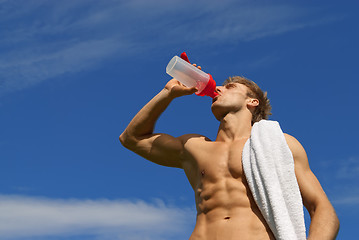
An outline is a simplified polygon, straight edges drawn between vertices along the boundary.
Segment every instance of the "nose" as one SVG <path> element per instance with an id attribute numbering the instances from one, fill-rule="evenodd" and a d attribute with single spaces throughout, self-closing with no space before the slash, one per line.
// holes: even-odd
<path id="1" fill-rule="evenodd" d="M 223 92 L 222 91 L 223 86 L 216 86 L 215 92 L 219 94 Z"/>

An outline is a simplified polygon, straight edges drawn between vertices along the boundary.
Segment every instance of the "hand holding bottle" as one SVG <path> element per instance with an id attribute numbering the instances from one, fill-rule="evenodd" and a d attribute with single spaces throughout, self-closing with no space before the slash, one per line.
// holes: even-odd
<path id="1" fill-rule="evenodd" d="M 166 67 L 166 72 L 173 77 L 189 88 L 195 87 L 199 90 L 195 93 L 200 96 L 205 96 L 205 95 L 209 96 L 213 98 L 218 94 L 215 92 L 216 84 L 211 75 L 200 70 L 202 68 L 191 65 L 185 52 L 181 54 L 181 59 L 177 56 L 173 57 Z"/>
<path id="2" fill-rule="evenodd" d="M 167 89 L 168 90 L 171 97 L 174 98 L 187 95 L 190 95 L 198 91 L 199 90 L 195 87 L 188 87 L 183 84 L 176 79 L 172 79 L 166 84 L 165 89 Z"/>

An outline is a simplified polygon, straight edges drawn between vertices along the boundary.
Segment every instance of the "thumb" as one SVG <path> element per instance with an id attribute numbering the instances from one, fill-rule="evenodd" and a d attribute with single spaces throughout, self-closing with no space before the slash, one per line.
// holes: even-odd
<path id="1" fill-rule="evenodd" d="M 195 87 L 194 87 L 187 89 L 187 93 L 190 94 L 192 94 L 198 91 L 199 90 Z"/>

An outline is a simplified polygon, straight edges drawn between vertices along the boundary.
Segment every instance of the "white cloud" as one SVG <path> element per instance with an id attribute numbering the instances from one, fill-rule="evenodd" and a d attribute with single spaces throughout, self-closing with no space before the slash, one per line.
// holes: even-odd
<path id="1" fill-rule="evenodd" d="M 342 206 L 346 206 L 359 205 L 359 162 L 358 157 L 351 156 L 343 159 L 338 159 L 321 161 L 318 168 L 316 172 L 317 176 L 323 185 L 325 185 L 324 188 L 333 204 Z"/>
<path id="2" fill-rule="evenodd" d="M 359 157 L 355 156 L 351 156 L 346 158 L 341 158 L 329 160 L 321 161 L 319 166 L 321 167 L 317 170 L 326 170 L 321 172 L 325 173 L 329 173 L 331 174 L 325 176 L 321 176 L 324 178 L 333 179 L 338 182 L 341 181 L 346 181 L 347 179 L 348 183 L 351 183 L 358 184 L 359 178 Z"/>
<path id="3" fill-rule="evenodd" d="M 30 50 L 26 49 L 20 54 L 19 52 L 15 52 L 6 59 L 0 60 L 0 76 L 6 80 L 2 82 L 1 86 L 7 89 L 16 90 L 33 85 L 42 81 L 62 74 L 78 72 L 93 66 L 112 54 L 117 47 L 121 45 L 121 44 L 111 39 L 107 39 L 103 40 L 92 40 L 74 43 L 63 46 L 48 46 L 44 47 L 40 46 Z"/>
<path id="4" fill-rule="evenodd" d="M 319 17 L 315 11 L 288 5 L 272 4 L 254 4 L 249 1 L 184 1 L 180 0 L 168 1 L 161 0 L 153 1 L 136 0 L 130 1 L 99 1 L 87 0 L 51 2 L 43 0 L 35 1 L 4 1 L 0 10 L 0 24 L 3 26 L 1 30 L 0 49 L 2 53 L 0 60 L 0 93 L 24 88 L 66 73 L 73 73 L 89 70 L 101 65 L 105 61 L 114 57 L 125 57 L 129 55 L 142 53 L 160 48 L 189 44 L 198 46 L 212 44 L 224 44 L 253 40 L 324 23 L 329 19 L 325 16 Z"/>
<path id="5" fill-rule="evenodd" d="M 344 161 L 339 161 L 338 164 L 337 172 L 336 177 L 340 179 L 358 179 L 357 184 L 359 184 L 359 158 L 353 157 L 351 157 Z"/>
<path id="6" fill-rule="evenodd" d="M 344 196 L 338 197 L 335 199 L 332 200 L 333 204 L 338 205 L 346 205 L 350 206 L 355 205 L 359 205 L 359 194 L 356 196 Z"/>
<path id="7" fill-rule="evenodd" d="M 156 203 L 147 203 L 143 201 L 113 200 L 100 199 L 98 200 L 54 199 L 34 197 L 0 195 L 0 236 L 4 239 L 29 239 L 30 237 L 63 236 L 79 235 L 84 234 L 103 239 L 136 239 L 136 236 L 145 236 L 149 239 L 166 239 L 178 235 L 184 238 L 188 237 L 185 233 L 190 233 L 195 215 L 191 210 L 167 206 L 159 201 Z"/>

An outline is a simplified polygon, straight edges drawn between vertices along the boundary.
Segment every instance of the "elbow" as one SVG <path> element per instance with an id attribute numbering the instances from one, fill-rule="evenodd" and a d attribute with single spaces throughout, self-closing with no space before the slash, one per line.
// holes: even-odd
<path id="1" fill-rule="evenodd" d="M 119 137 L 119 140 L 122 145 L 125 145 L 126 141 L 126 136 L 124 131 Z"/>
<path id="2" fill-rule="evenodd" d="M 340 228 L 340 222 L 336 214 L 335 213 L 332 221 L 333 236 L 335 237 L 332 239 L 336 239 L 337 236 L 339 232 Z"/>
<path id="3" fill-rule="evenodd" d="M 127 148 L 130 148 L 131 144 L 132 146 L 134 141 L 130 139 L 133 139 L 128 135 L 126 131 L 125 131 L 119 136 L 119 140 L 122 145 Z"/>
<path id="4" fill-rule="evenodd" d="M 335 213 L 335 220 L 336 230 L 336 234 L 338 234 L 340 227 L 340 222 L 338 217 Z"/>
<path id="5" fill-rule="evenodd" d="M 325 202 L 316 206 L 315 206 L 309 210 L 308 210 L 311 217 L 313 219 L 315 215 L 320 215 L 324 216 L 324 220 L 325 218 L 329 226 L 331 226 L 332 231 L 336 237 L 338 233 L 340 228 L 340 222 L 338 217 L 334 208 L 330 203 L 329 201 L 325 201 Z"/>
<path id="6" fill-rule="evenodd" d="M 330 204 L 329 208 L 328 206 L 328 211 L 331 212 L 332 219 L 333 223 L 333 227 L 335 228 L 337 234 L 339 232 L 340 226 L 340 222 L 337 214 L 333 206 Z"/>
<path id="7" fill-rule="evenodd" d="M 138 142 L 138 138 L 130 134 L 125 130 L 119 137 L 119 140 L 124 147 L 128 149 L 133 151 L 136 147 L 139 141 Z"/>

